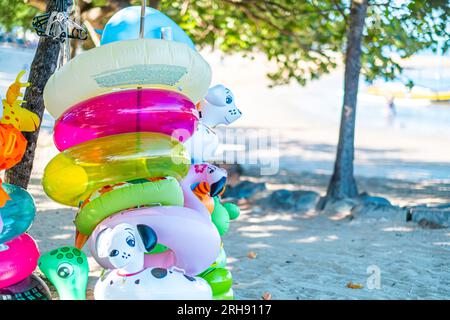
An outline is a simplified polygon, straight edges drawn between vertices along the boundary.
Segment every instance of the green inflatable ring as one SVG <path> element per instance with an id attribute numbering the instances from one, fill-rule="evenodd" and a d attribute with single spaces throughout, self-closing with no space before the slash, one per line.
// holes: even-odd
<path id="1" fill-rule="evenodd" d="M 123 210 L 135 207 L 155 205 L 172 206 L 183 206 L 184 202 L 183 192 L 180 185 L 176 179 L 171 177 L 168 177 L 162 180 L 153 181 L 143 180 L 137 180 L 125 183 L 114 189 L 109 190 L 105 193 L 97 194 L 95 198 L 88 199 L 79 211 L 75 219 L 75 224 L 78 231 L 85 235 L 90 235 L 95 228 L 101 221 L 110 216 Z"/>

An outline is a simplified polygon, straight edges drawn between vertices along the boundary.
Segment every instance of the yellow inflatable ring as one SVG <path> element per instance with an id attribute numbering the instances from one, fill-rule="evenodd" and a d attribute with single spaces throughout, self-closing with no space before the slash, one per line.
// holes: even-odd
<path id="1" fill-rule="evenodd" d="M 122 89 L 151 88 L 158 88 L 176 91 L 185 95 L 194 103 L 199 102 L 206 94 L 211 81 L 211 68 L 201 55 L 183 43 L 157 39 L 141 39 L 137 40 L 118 41 L 89 50 L 73 59 L 52 75 L 45 86 L 44 93 L 44 102 L 46 107 L 51 115 L 58 118 L 73 105 L 90 98 Z"/>
<path id="2" fill-rule="evenodd" d="M 46 194 L 55 201 L 70 206 L 77 207 L 96 190 L 104 186 L 137 179 L 164 177 L 173 177 L 179 180 L 186 176 L 190 166 L 190 156 L 183 145 L 177 140 L 163 134 L 144 132 L 142 133 L 132 133 L 120 134 L 91 140 L 77 145 L 68 149 L 54 157 L 45 168 L 42 183 Z"/>

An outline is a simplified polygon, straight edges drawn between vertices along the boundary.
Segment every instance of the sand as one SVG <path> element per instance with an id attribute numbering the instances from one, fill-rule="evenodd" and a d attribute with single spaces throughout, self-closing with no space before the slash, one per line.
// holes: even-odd
<path id="1" fill-rule="evenodd" d="M 448 299 L 450 295 L 450 231 L 446 229 L 423 229 L 414 223 L 384 219 L 373 220 L 341 218 L 313 211 L 305 213 L 277 210 L 265 206 L 257 200 L 240 201 L 242 213 L 237 221 L 233 221 L 229 232 L 223 239 L 234 281 L 236 299 L 260 299 L 265 292 L 269 292 L 273 299 Z M 218 54 L 206 54 L 214 71 L 214 83 L 222 82 L 233 88 L 244 117 L 236 123 L 235 130 L 246 138 L 243 145 L 248 145 L 251 137 L 271 136 L 272 147 L 257 153 L 257 165 L 249 165 L 248 156 L 243 165 L 246 170 L 240 179 L 267 182 L 268 193 L 278 189 L 311 190 L 324 194 L 332 170 L 337 139 L 341 96 L 342 69 L 302 89 L 294 84 L 268 90 L 264 74 L 271 66 L 258 58 L 252 63 L 238 57 L 228 57 L 222 60 Z M 388 198 L 395 205 L 450 203 L 450 139 L 446 127 L 417 119 L 427 119 L 428 115 L 421 106 L 399 106 L 400 114 L 393 126 L 386 125 L 382 111 L 384 105 L 361 95 L 362 106 L 358 111 L 355 163 L 355 170 L 360 191 Z M 73 244 L 75 209 L 62 206 L 49 199 L 43 192 L 41 180 L 45 165 L 57 152 L 52 142 L 51 129 L 45 128 L 40 135 L 34 168 L 29 190 L 36 200 L 38 212 L 30 233 L 36 240 L 42 253 L 60 246 Z M 367 272 L 367 267 L 380 272 L 380 289 L 371 289 L 372 278 Z M 99 266 L 90 258 L 91 275 L 89 287 L 90 292 L 100 272 Z M 263 161 L 276 165 L 275 175 L 260 176 Z M 1 74 L 2 83 L 14 75 L 8 70 Z M 408 112 L 413 108 L 417 113 L 410 122 L 404 112 Z M 349 282 L 363 285 L 362 289 L 347 288 Z M 447 110 L 440 110 L 443 119 L 449 114 Z M 248 252 L 255 252 L 256 258 L 248 258 Z"/>
<path id="2" fill-rule="evenodd" d="M 269 292 L 273 299 L 447 299 L 450 295 L 450 279 L 448 268 L 450 261 L 450 231 L 446 229 L 429 230 L 420 228 L 417 224 L 390 220 L 362 220 L 345 218 L 337 220 L 333 216 L 315 212 L 301 213 L 276 210 L 259 205 L 259 201 L 240 201 L 242 213 L 238 220 L 232 222 L 230 231 L 223 239 L 228 257 L 228 263 L 234 278 L 236 299 L 260 299 L 265 292 Z M 56 204 L 45 196 L 40 185 L 42 170 L 37 168 L 43 164 L 55 153 L 50 134 L 45 132 L 41 136 L 33 178 L 29 189 L 36 200 L 38 212 L 30 233 L 37 241 L 42 253 L 59 246 L 73 244 L 74 228 L 72 222 L 76 210 Z M 369 192 L 374 195 L 387 197 L 396 205 L 448 202 L 450 184 L 443 182 L 426 185 L 424 181 L 415 182 L 381 177 L 362 177 L 358 179 L 360 190 Z M 257 168 L 252 168 L 251 175 L 240 178 L 257 182 L 266 182 L 269 193 L 276 189 L 309 190 L 324 193 L 329 178 L 327 174 L 308 172 L 295 172 L 295 167 L 290 166 L 291 172 L 282 168 L 277 175 L 266 177 L 253 174 Z M 367 268 L 373 266 L 380 269 L 380 289 L 368 289 L 367 284 L 368 279 Z M 91 275 L 89 287 L 91 291 L 100 272 L 99 266 L 90 257 Z M 364 289 L 350 289 L 345 286 L 350 282 L 363 285 Z M 256 259 L 247 258 L 249 252 L 256 252 Z M 299 149 L 308 147 L 296 142 Z"/>

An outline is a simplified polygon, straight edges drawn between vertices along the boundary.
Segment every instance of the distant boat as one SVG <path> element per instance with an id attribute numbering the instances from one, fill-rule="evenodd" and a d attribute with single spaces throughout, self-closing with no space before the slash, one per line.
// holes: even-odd
<path id="1" fill-rule="evenodd" d="M 403 67 L 403 72 L 399 80 L 391 82 L 377 82 L 367 88 L 367 93 L 380 96 L 405 99 L 425 99 L 433 101 L 445 101 L 450 100 L 450 57 L 446 56 L 426 55 L 418 55 L 405 59 L 401 59 L 397 61 Z M 414 86 L 410 88 L 405 84 L 410 79 L 414 82 Z"/>

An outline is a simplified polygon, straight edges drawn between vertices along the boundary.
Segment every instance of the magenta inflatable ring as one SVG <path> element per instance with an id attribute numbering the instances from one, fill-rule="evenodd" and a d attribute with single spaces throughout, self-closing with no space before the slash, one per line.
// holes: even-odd
<path id="1" fill-rule="evenodd" d="M 0 252 L 0 288 L 5 288 L 20 282 L 29 276 L 30 276 L 37 266 L 37 262 L 39 255 L 38 247 L 32 237 L 25 233 L 5 243 L 6 246 Z"/>
<path id="2" fill-rule="evenodd" d="M 76 104 L 62 114 L 55 124 L 54 133 L 54 142 L 59 151 L 63 151 L 77 144 L 94 139 L 123 133 L 138 132 L 154 132 L 176 137 L 181 142 L 187 140 L 195 131 L 199 117 L 194 103 L 185 96 L 173 91 L 158 89 L 135 89 L 131 90 L 123 90 L 94 97 Z"/>

